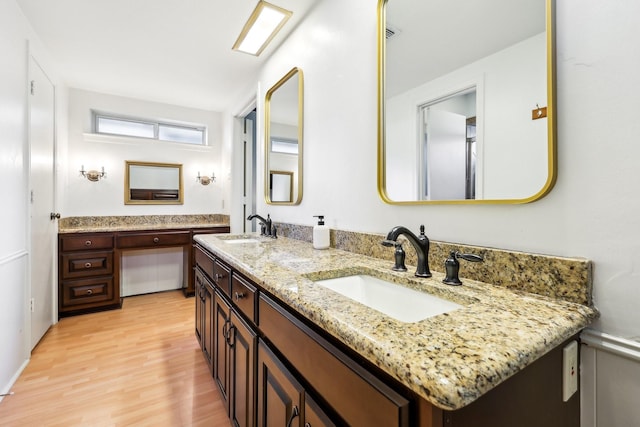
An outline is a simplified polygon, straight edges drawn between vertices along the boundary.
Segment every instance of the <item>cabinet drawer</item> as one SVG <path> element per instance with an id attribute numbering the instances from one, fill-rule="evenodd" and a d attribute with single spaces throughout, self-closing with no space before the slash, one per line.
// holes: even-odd
<path id="1" fill-rule="evenodd" d="M 194 248 L 195 254 L 195 262 L 198 267 L 207 275 L 210 280 L 214 280 L 214 261 L 212 257 L 201 248 L 195 244 Z"/>
<path id="2" fill-rule="evenodd" d="M 62 282 L 60 299 L 61 305 L 61 309 L 67 308 L 78 309 L 82 305 L 90 307 L 102 305 L 106 302 L 112 301 L 114 303 L 114 289 L 112 277 L 102 277 L 87 279 Z"/>
<path id="3" fill-rule="evenodd" d="M 231 284 L 231 272 L 230 268 L 217 259 L 214 263 L 213 275 L 213 279 L 215 284 L 229 297 L 231 296 L 230 292 Z"/>
<path id="4" fill-rule="evenodd" d="M 176 231 L 174 232 L 156 232 L 119 234 L 117 238 L 117 246 L 120 248 L 133 248 L 156 247 L 183 245 L 190 244 L 190 231 Z"/>
<path id="5" fill-rule="evenodd" d="M 253 322 L 255 322 L 255 312 L 257 295 L 257 291 L 256 287 L 246 281 L 246 280 L 234 273 L 232 274 L 231 291 L 231 298 L 236 306 L 247 318 Z"/>
<path id="6" fill-rule="evenodd" d="M 269 340 L 329 405 L 351 426 L 409 426 L 409 401 L 392 389 L 288 312 L 277 303 L 261 293 L 259 297 L 259 306 L 258 311 L 259 327 Z"/>
<path id="7" fill-rule="evenodd" d="M 103 275 L 109 275 L 113 273 L 113 252 L 99 251 L 87 252 L 68 254 L 62 255 L 62 278 L 64 279 Z"/>
<path id="8" fill-rule="evenodd" d="M 61 236 L 60 241 L 60 247 L 62 252 L 83 250 L 84 251 L 98 249 L 113 249 L 114 237 L 112 233 L 99 235 L 95 234 L 87 234 L 68 236 Z"/>

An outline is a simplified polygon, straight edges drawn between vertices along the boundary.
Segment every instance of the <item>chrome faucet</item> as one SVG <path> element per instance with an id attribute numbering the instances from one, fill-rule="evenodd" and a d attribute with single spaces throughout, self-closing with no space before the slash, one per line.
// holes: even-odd
<path id="1" fill-rule="evenodd" d="M 430 242 L 424 231 L 424 225 L 420 225 L 420 235 L 417 236 L 404 226 L 395 226 L 388 234 L 385 240 L 380 243 L 384 246 L 395 246 L 397 239 L 400 235 L 404 235 L 416 250 L 418 260 L 417 269 L 414 276 L 421 277 L 432 277 L 428 263 L 428 255 Z"/>
<path id="2" fill-rule="evenodd" d="M 260 221 L 261 230 L 260 235 L 266 236 L 274 238 L 277 238 L 275 226 L 272 225 L 272 221 L 269 214 L 267 215 L 267 219 L 265 219 L 259 215 L 255 214 L 247 216 L 247 220 L 252 220 L 255 218 Z"/>

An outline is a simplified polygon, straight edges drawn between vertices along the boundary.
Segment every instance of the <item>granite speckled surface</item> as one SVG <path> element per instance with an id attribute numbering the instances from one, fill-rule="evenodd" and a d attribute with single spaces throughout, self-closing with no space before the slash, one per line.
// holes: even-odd
<path id="1" fill-rule="evenodd" d="M 436 241 L 431 241 L 429 257 L 430 271 L 444 272 L 444 263 L 451 250 L 480 255 L 486 260 L 481 263 L 472 263 L 460 260 L 460 277 L 463 281 L 467 278 L 549 297 L 562 299 L 580 304 L 592 305 L 592 263 L 587 259 L 550 256 Z M 393 248 L 385 247 L 380 244 L 385 235 L 353 232 L 331 229 L 331 247 L 386 260 L 393 265 Z M 312 242 L 312 227 L 289 224 L 277 224 L 279 235 L 308 242 Z M 416 266 L 416 253 L 407 241 L 403 244 L 406 254 L 406 265 Z"/>
<path id="2" fill-rule="evenodd" d="M 229 216 L 218 214 L 192 214 L 190 215 L 149 215 L 127 216 L 93 216 L 71 217 L 61 218 L 58 223 L 58 233 L 64 233 L 97 232 L 162 229 L 179 228 L 205 228 L 215 226 L 229 226 Z"/>
<path id="3" fill-rule="evenodd" d="M 229 244 L 226 240 L 247 237 L 228 235 L 198 235 L 195 239 L 267 291 L 413 390 L 429 402 L 443 409 L 454 410 L 467 405 L 581 330 L 597 317 L 595 309 L 568 301 L 530 293 L 508 286 L 496 286 L 464 278 L 464 286 L 453 287 L 442 284 L 443 275 L 436 271 L 431 279 L 419 279 L 408 273 L 392 272 L 388 261 L 338 249 L 314 250 L 308 242 L 282 237 L 276 240 L 250 235 L 256 242 Z M 440 296 L 463 305 L 460 309 L 413 323 L 403 323 L 316 284 L 313 280 L 339 276 L 351 273 L 365 273 Z"/>

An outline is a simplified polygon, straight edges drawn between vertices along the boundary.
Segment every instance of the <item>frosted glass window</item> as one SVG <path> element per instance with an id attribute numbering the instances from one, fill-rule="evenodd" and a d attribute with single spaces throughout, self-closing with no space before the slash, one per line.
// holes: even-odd
<path id="1" fill-rule="evenodd" d="M 271 140 L 271 151 L 275 153 L 294 154 L 298 154 L 298 144 L 296 140 L 280 139 L 275 139 L 275 138 Z"/>
<path id="2" fill-rule="evenodd" d="M 102 113 L 93 111 L 94 125 L 94 133 L 146 138 L 165 141 L 201 145 L 206 145 L 206 126 L 202 125 L 186 123 L 169 123 L 156 121 L 152 119 L 136 118 L 120 116 L 116 114 Z"/>
<path id="3" fill-rule="evenodd" d="M 153 123 L 148 123 L 118 119 L 115 119 L 103 117 L 97 117 L 96 124 L 97 130 L 96 128 L 97 133 L 102 133 L 120 135 L 139 137 L 154 138 L 155 131 Z"/>
<path id="4" fill-rule="evenodd" d="M 195 144 L 203 144 L 204 138 L 204 129 L 181 127 L 159 124 L 159 138 L 160 140 L 177 142 Z"/>

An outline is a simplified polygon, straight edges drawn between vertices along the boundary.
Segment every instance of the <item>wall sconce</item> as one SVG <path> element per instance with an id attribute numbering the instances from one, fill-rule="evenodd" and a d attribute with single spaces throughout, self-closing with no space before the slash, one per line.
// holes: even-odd
<path id="1" fill-rule="evenodd" d="M 199 171 L 197 176 L 196 181 L 205 186 L 210 184 L 211 182 L 215 182 L 216 178 L 213 172 L 212 171 L 211 177 L 207 176 L 201 176 Z"/>
<path id="2" fill-rule="evenodd" d="M 284 25 L 292 14 L 292 12 L 261 0 L 260 0 L 242 30 L 232 49 L 253 55 L 258 56 Z"/>
<path id="3" fill-rule="evenodd" d="M 106 172 L 104 171 L 104 167 L 102 167 L 100 172 L 96 170 L 93 170 L 85 171 L 84 166 L 83 164 L 80 171 L 79 171 L 82 176 L 86 178 L 90 181 L 95 182 L 99 181 L 102 178 L 106 178 Z"/>

